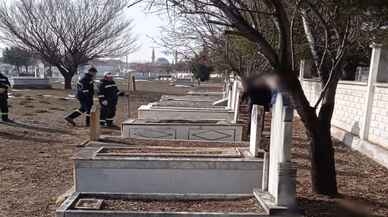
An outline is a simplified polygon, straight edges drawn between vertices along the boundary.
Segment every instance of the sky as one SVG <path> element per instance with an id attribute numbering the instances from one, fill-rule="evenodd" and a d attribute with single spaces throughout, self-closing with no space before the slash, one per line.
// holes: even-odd
<path id="1" fill-rule="evenodd" d="M 132 19 L 134 27 L 133 30 L 134 34 L 138 37 L 138 43 L 140 47 L 136 52 L 128 56 L 129 62 L 140 62 L 151 61 L 152 49 L 155 48 L 156 58 L 162 57 L 166 57 L 170 62 L 172 58 L 167 56 L 163 54 L 163 48 L 159 47 L 152 39 L 152 38 L 156 39 L 160 38 L 160 34 L 159 27 L 166 24 L 168 22 L 167 19 L 155 14 L 148 12 L 144 10 L 144 6 L 137 5 L 130 8 L 126 9 L 126 15 Z"/>
<path id="2" fill-rule="evenodd" d="M 148 12 L 144 10 L 144 5 L 136 5 L 129 8 L 125 9 L 125 15 L 132 19 L 133 19 L 133 32 L 138 38 L 139 49 L 133 53 L 128 56 L 128 62 L 146 62 L 151 61 L 152 49 L 155 48 L 156 58 L 163 57 L 167 58 L 171 63 L 172 57 L 167 56 L 163 54 L 163 48 L 159 47 L 151 38 L 157 39 L 160 38 L 160 34 L 159 27 L 167 23 L 167 19 L 155 14 Z M 4 44 L 0 43 L 0 50 L 6 47 Z M 11 2 L 15 0 L 5 0 Z M 125 57 L 121 60 L 126 61 Z"/>

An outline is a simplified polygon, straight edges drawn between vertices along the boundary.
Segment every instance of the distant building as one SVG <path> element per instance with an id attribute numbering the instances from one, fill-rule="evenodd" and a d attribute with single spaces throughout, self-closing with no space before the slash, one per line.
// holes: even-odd
<path id="1" fill-rule="evenodd" d="M 108 60 L 94 60 L 89 62 L 88 64 L 80 66 L 79 71 L 80 74 L 86 73 L 90 67 L 94 67 L 97 69 L 98 73 L 97 72 L 97 77 L 102 77 L 105 72 L 110 72 L 114 74 L 114 75 L 118 75 L 122 76 L 127 72 L 126 67 L 127 69 L 125 62 L 124 62 L 120 60 L 110 59 Z"/>
<path id="2" fill-rule="evenodd" d="M 158 65 L 169 65 L 170 64 L 168 60 L 166 58 L 162 57 L 161 57 L 157 59 L 155 64 Z"/>

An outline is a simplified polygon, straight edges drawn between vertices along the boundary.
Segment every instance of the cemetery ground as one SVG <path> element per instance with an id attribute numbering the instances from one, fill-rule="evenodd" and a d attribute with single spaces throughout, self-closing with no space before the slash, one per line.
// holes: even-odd
<path id="1" fill-rule="evenodd" d="M 88 139 L 88 129 L 81 127 L 70 128 L 63 120 L 64 112 L 69 112 L 78 106 L 78 102 L 73 99 L 65 99 L 70 92 L 62 90 L 58 85 L 58 89 L 46 90 L 26 90 L 13 92 L 14 97 L 10 99 L 11 109 L 11 117 L 18 123 L 10 125 L 0 123 L 0 217 L 39 217 L 54 216 L 57 197 L 67 191 L 73 183 L 72 174 L 72 163 L 71 156 L 80 149 L 79 145 Z M 310 167 L 308 158 L 308 143 L 302 124 L 295 120 L 293 158 L 298 164 L 298 176 L 297 180 L 298 200 L 300 207 L 305 210 L 307 217 L 355 217 L 359 216 L 388 217 L 388 170 L 357 152 L 352 151 L 341 143 L 336 143 L 336 156 L 338 183 L 340 194 L 340 198 L 331 198 L 314 195 L 311 190 L 311 184 L 309 174 Z M 156 82 L 137 82 L 138 91 L 131 96 L 131 116 L 135 117 L 137 106 L 158 100 L 162 94 L 182 95 L 189 89 L 168 86 L 168 82 L 154 81 Z M 118 108 L 117 124 L 126 119 L 126 97 L 121 97 Z M 120 130 L 103 130 L 104 134 L 120 135 Z M 127 89 L 125 85 L 120 85 L 122 90 Z M 356 210 L 358 214 L 349 211 Z M 79 125 L 83 125 L 80 119 Z"/>

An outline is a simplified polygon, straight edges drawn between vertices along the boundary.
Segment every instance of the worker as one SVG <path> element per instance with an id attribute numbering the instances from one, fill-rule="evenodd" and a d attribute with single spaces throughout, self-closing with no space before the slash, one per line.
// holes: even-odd
<path id="1" fill-rule="evenodd" d="M 1 120 L 4 122 L 11 122 L 8 117 L 8 89 L 10 88 L 10 84 L 9 80 L 5 75 L 0 72 L 0 110 Z"/>
<path id="2" fill-rule="evenodd" d="M 100 105 L 101 105 L 100 110 L 100 122 L 101 126 L 106 127 L 113 127 L 114 118 L 116 113 L 116 108 L 118 101 L 119 90 L 114 80 L 113 81 L 113 77 L 112 73 L 108 72 L 106 74 L 105 72 L 103 79 L 100 80 L 100 82 L 98 90 L 98 94 Z"/>
<path id="3" fill-rule="evenodd" d="M 90 113 L 93 105 L 94 89 L 94 79 L 97 73 L 97 72 L 96 68 L 92 67 L 88 70 L 89 71 L 82 76 L 77 84 L 77 92 L 76 96 L 80 103 L 80 109 L 76 110 L 65 117 L 65 120 L 69 123 L 74 126 L 76 126 L 74 119 L 75 119 L 83 114 L 87 115 L 86 116 L 86 127 L 90 126 Z"/>

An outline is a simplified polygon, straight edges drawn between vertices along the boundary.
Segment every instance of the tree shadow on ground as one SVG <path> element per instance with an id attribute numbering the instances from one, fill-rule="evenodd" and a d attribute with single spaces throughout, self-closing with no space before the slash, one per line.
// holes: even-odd
<path id="1" fill-rule="evenodd" d="M 368 178 L 368 175 L 364 174 L 360 173 L 362 172 L 347 171 L 339 170 L 337 167 L 336 172 L 336 174 L 339 176 L 343 176 L 363 178 Z M 298 170 L 304 170 L 311 171 L 311 167 L 310 166 L 300 165 L 298 163 Z"/>
<path id="2" fill-rule="evenodd" d="M 65 130 L 56 129 L 41 127 L 37 126 L 29 125 L 22 123 L 16 122 L 10 123 L 4 122 L 0 122 L 0 124 L 12 127 L 28 129 L 28 130 L 32 130 L 49 133 L 59 133 L 69 135 L 75 135 L 75 134 Z"/>
<path id="3" fill-rule="evenodd" d="M 45 143 L 49 143 L 58 142 L 58 140 L 56 139 L 49 139 L 39 138 L 33 137 L 14 134 L 6 132 L 0 132 L 0 138 L 8 139 L 9 140 L 24 141 L 28 142 Z"/>
<path id="4" fill-rule="evenodd" d="M 298 204 L 303 210 L 304 208 L 305 216 L 312 217 L 385 217 L 382 215 L 368 214 L 368 209 L 365 209 L 363 205 L 361 205 L 357 202 L 349 199 L 318 199 L 298 198 Z"/>

